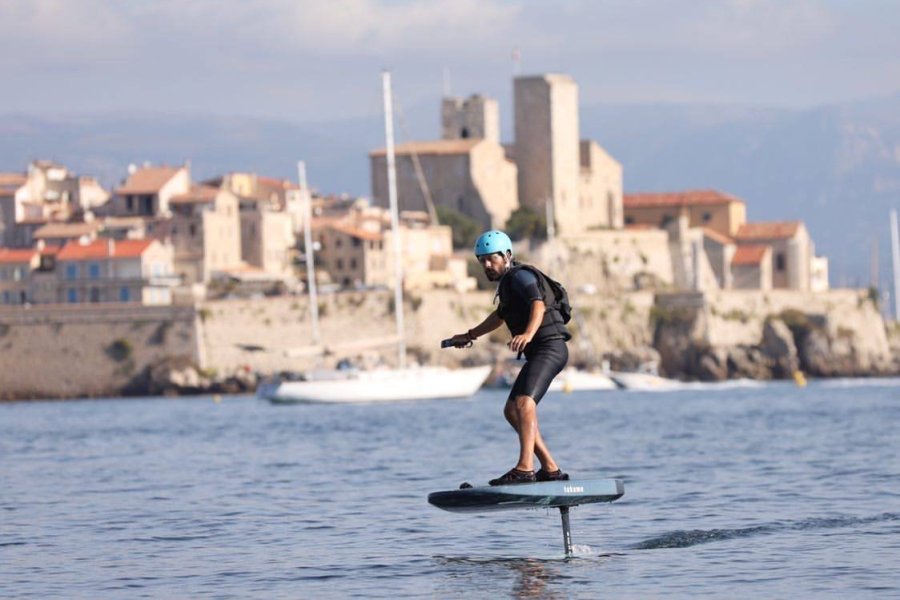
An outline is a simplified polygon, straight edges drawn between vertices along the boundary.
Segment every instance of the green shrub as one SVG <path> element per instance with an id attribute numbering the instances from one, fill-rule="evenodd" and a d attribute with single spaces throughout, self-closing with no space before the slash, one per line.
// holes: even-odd
<path id="1" fill-rule="evenodd" d="M 106 354 L 112 359 L 117 362 L 121 362 L 126 360 L 131 357 L 133 350 L 132 344 L 128 340 L 119 338 L 113 341 L 106 349 Z"/>

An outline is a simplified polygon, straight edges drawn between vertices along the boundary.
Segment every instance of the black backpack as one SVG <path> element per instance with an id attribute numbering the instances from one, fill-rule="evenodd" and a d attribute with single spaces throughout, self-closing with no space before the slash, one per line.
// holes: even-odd
<path id="1" fill-rule="evenodd" d="M 542 285 L 549 288 L 553 295 L 554 301 L 551 306 L 558 311 L 564 324 L 568 323 L 571 319 L 573 309 L 569 299 L 568 293 L 563 285 L 557 281 L 551 278 L 534 266 L 522 264 L 523 265 L 517 265 L 534 273 L 538 278 Z"/>

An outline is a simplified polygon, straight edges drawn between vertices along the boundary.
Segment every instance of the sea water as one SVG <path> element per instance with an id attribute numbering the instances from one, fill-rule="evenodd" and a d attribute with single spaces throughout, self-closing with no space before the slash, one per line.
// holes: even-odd
<path id="1" fill-rule="evenodd" d="M 900 380 L 747 387 L 699 388 L 667 393 L 606 392 L 547 395 L 539 408 L 540 427 L 559 464 L 575 478 L 622 478 L 627 494 L 616 503 L 575 507 L 571 513 L 574 557 L 564 557 L 558 511 L 530 510 L 483 514 L 448 514 L 426 504 L 429 491 L 455 488 L 463 481 L 482 483 L 515 465 L 517 440 L 501 416 L 505 393 L 487 390 L 470 399 L 370 405 L 272 405 L 252 397 L 120 399 L 0 404 L 0 597 L 314 598 L 381 597 L 470 598 L 474 597 L 645 598 L 656 597 L 885 598 L 900 594 Z"/>

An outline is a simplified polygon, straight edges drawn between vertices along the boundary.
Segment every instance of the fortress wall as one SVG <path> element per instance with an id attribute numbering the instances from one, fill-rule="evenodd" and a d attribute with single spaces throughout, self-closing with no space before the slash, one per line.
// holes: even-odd
<path id="1" fill-rule="evenodd" d="M 0 399 L 71 397 L 117 395 L 149 365 L 166 358 L 182 358 L 223 375 L 244 367 L 263 373 L 334 366 L 342 357 L 393 364 L 397 361 L 392 292 L 323 294 L 319 301 L 322 345 L 312 344 L 306 296 L 204 302 L 195 307 L 58 306 L 0 310 Z M 606 353 L 618 353 L 652 346 L 654 311 L 675 309 L 685 301 L 706 314 L 704 332 L 710 346 L 758 345 L 765 319 L 791 309 L 814 315 L 822 314 L 832 339 L 844 341 L 864 364 L 891 352 L 882 319 L 863 290 L 835 290 L 818 294 L 790 291 L 722 291 L 705 294 L 659 296 L 655 301 L 653 292 L 608 293 L 579 291 L 572 283 L 568 285 L 577 316 L 569 326 L 575 336 L 570 344 L 571 362 L 598 360 Z M 405 314 L 408 353 L 424 364 L 484 364 L 514 356 L 504 346 L 510 337 L 503 327 L 468 350 L 440 350 L 439 341 L 476 325 L 495 308 L 490 291 L 460 293 L 446 289 L 406 295 Z"/>
<path id="2" fill-rule="evenodd" d="M 396 343 L 392 293 L 388 292 L 326 294 L 319 298 L 322 345 L 312 344 L 307 298 L 303 296 L 257 300 L 238 300 L 206 302 L 199 308 L 204 330 L 201 335 L 210 368 L 223 373 L 245 366 L 267 374 L 283 370 L 298 371 L 319 367 L 333 367 L 340 358 L 378 357 L 389 365 L 397 362 Z M 423 363 L 455 366 L 465 362 L 486 363 L 512 354 L 502 346 L 510 339 L 505 326 L 478 342 L 472 350 L 440 350 L 441 339 L 463 332 L 481 322 L 496 306 L 492 303 L 494 294 L 488 291 L 461 293 L 449 290 L 433 290 L 417 294 L 407 294 L 404 315 L 408 352 Z M 603 353 L 650 345 L 652 338 L 648 324 L 654 295 L 649 292 L 638 292 L 619 297 L 573 292 L 572 296 L 582 327 L 573 322 L 569 327 L 576 336 L 571 345 L 573 358 L 589 352 Z"/>
<path id="3" fill-rule="evenodd" d="M 46 398 L 118 395 L 125 386 L 147 366 L 162 358 L 181 357 L 202 365 L 202 351 L 197 342 L 194 310 L 190 307 L 126 307 L 110 305 L 58 306 L 0 309 L 0 398 Z"/>

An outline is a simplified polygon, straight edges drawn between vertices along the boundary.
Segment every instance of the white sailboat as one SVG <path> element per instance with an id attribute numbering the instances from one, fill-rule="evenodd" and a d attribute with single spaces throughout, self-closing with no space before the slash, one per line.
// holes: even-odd
<path id="1" fill-rule="evenodd" d="M 391 216 L 395 279 L 394 302 L 398 344 L 398 368 L 392 369 L 315 371 L 302 381 L 284 381 L 261 385 L 256 394 L 275 403 L 359 403 L 467 397 L 473 395 L 485 381 L 491 369 L 489 365 L 458 369 L 442 367 L 407 367 L 402 294 L 403 277 L 396 184 L 390 72 L 385 71 L 382 75 L 390 210 Z M 306 228 L 307 269 L 311 269 L 312 238 L 308 231 L 311 215 L 307 201 Z M 315 306 L 315 287 L 314 276 L 310 276 L 311 304 Z M 318 332 L 317 323 L 312 331 Z"/>
<path id="2" fill-rule="evenodd" d="M 593 391 L 614 390 L 619 388 L 609 376 L 601 372 L 597 372 L 587 371 L 573 367 L 567 367 L 561 373 L 557 375 L 549 386 L 548 391 L 553 392 L 562 392 Z"/>

